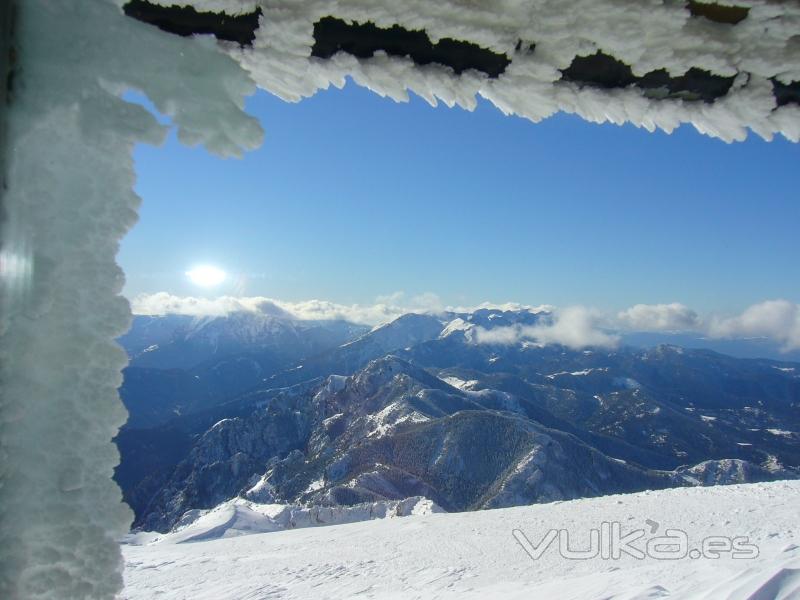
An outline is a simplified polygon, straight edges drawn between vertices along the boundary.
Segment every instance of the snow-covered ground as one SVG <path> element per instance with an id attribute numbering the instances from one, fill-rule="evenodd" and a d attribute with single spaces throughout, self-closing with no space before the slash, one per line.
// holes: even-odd
<path id="1" fill-rule="evenodd" d="M 124 545 L 126 587 L 121 598 L 263 599 L 268 598 L 510 598 L 640 600 L 656 598 L 758 600 L 800 599 L 800 481 L 704 488 L 685 488 L 487 511 L 452 514 L 435 514 L 249 535 L 189 543 L 162 542 L 142 546 Z M 598 530 L 601 555 L 609 549 L 604 540 L 618 526 L 623 536 L 641 529 L 642 537 L 627 547 L 633 554 L 648 547 L 648 541 L 667 534 L 680 541 L 676 528 L 687 533 L 688 546 L 653 547 L 651 555 L 659 550 L 688 556 L 676 559 L 636 558 L 622 553 L 622 558 L 565 559 L 560 555 L 558 537 L 544 550 L 547 531 L 566 529 L 571 550 L 589 549 L 590 530 Z M 750 558 L 733 558 L 728 543 Z M 538 546 L 544 551 L 537 559 L 528 556 Z"/>

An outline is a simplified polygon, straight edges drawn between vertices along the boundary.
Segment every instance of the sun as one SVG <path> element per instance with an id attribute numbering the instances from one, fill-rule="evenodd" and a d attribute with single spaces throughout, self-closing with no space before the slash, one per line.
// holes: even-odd
<path id="1" fill-rule="evenodd" d="M 206 265 L 202 265 L 193 268 L 186 272 L 187 277 L 195 284 L 202 287 L 212 287 L 223 283 L 227 277 L 226 272 L 214 266 Z"/>

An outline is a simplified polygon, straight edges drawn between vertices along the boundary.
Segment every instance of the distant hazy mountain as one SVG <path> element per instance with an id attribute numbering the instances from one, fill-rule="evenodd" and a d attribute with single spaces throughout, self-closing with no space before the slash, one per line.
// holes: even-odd
<path id="1" fill-rule="evenodd" d="M 366 332 L 369 328 L 342 321 L 297 321 L 286 316 L 251 312 L 238 312 L 228 316 L 198 318 L 179 315 L 155 316 L 136 316 L 130 331 L 119 340 L 131 358 L 130 366 L 125 370 L 121 395 L 130 414 L 127 427 L 142 428 L 161 424 L 178 415 L 196 412 L 233 398 L 237 395 L 262 383 L 268 378 L 294 365 L 299 361 L 337 347 Z"/>
<path id="2" fill-rule="evenodd" d="M 131 366 L 165 369 L 190 369 L 211 361 L 237 355 L 274 356 L 286 360 L 297 360 L 340 345 L 365 332 L 366 327 L 342 321 L 300 321 L 284 316 L 242 310 L 226 316 L 202 317 L 191 317 L 179 315 L 155 316 L 136 316 L 130 331 L 118 340 L 131 356 Z"/>
<path id="3" fill-rule="evenodd" d="M 476 343 L 470 329 L 535 323 L 546 315 L 522 311 L 483 310 L 467 314 L 409 315 L 295 362 L 260 381 L 248 393 L 210 400 L 177 378 L 170 381 L 176 393 L 202 399 L 181 414 L 148 429 L 125 429 L 119 439 L 123 462 L 116 474 L 141 526 L 165 530 L 189 509 L 208 509 L 239 495 L 261 502 L 343 505 L 425 496 L 449 511 L 506 506 L 671 486 L 748 482 L 796 476 L 800 463 L 800 364 L 734 358 L 713 352 L 664 345 L 647 349 L 632 348 L 571 350 L 555 345 Z M 145 396 L 151 371 L 141 371 L 135 384 Z M 267 347 L 257 333 L 244 339 L 253 346 Z M 285 333 L 283 326 L 274 325 L 259 331 Z M 208 338 L 227 340 L 234 336 L 220 332 Z"/>
<path id="4" fill-rule="evenodd" d="M 646 332 L 633 332 L 622 335 L 622 339 L 625 344 L 637 347 L 651 347 L 662 344 L 674 345 L 692 349 L 706 349 L 740 358 L 767 358 L 782 361 L 800 362 L 800 350 L 786 351 L 779 343 L 767 338 L 750 338 L 716 339 L 702 336 L 698 334 L 661 332 L 657 333 Z"/>
<path id="5" fill-rule="evenodd" d="M 350 374 L 363 367 L 370 361 L 397 350 L 410 347 L 437 338 L 445 327 L 446 317 L 417 314 L 406 314 L 391 322 L 380 326 L 359 337 L 332 350 L 300 361 L 291 369 L 280 372 L 268 379 L 266 383 L 272 387 L 283 387 L 304 381 L 314 377 L 325 377 L 331 374 Z"/>

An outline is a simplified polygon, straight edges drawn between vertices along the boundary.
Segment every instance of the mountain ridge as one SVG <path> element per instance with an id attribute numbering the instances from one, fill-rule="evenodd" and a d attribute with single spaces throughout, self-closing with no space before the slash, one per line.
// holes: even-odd
<path id="1" fill-rule="evenodd" d="M 791 363 L 737 359 L 711 352 L 670 347 L 572 350 L 558 345 L 483 344 L 462 333 L 473 328 L 537 323 L 548 314 L 485 309 L 475 314 L 409 315 L 296 363 L 222 402 L 211 403 L 190 414 L 176 415 L 142 434 L 131 428 L 120 435 L 123 462 L 118 472 L 127 500 L 134 506 L 138 527 L 167 531 L 189 510 L 208 509 L 237 496 L 260 502 L 333 506 L 425 496 L 448 510 L 471 510 L 675 486 L 733 483 L 795 477 L 800 463 L 800 378 Z M 178 442 L 156 477 L 142 478 L 128 462 L 143 456 L 142 443 L 164 448 L 176 430 Z"/>

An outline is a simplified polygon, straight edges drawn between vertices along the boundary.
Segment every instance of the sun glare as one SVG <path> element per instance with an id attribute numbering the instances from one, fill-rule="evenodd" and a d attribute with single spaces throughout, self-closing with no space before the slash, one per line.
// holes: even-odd
<path id="1" fill-rule="evenodd" d="M 202 266 L 198 266 L 186 272 L 186 274 L 191 281 L 195 284 L 204 287 L 210 287 L 218 285 L 225 281 L 227 274 L 222 270 L 212 266 L 204 265 Z"/>

